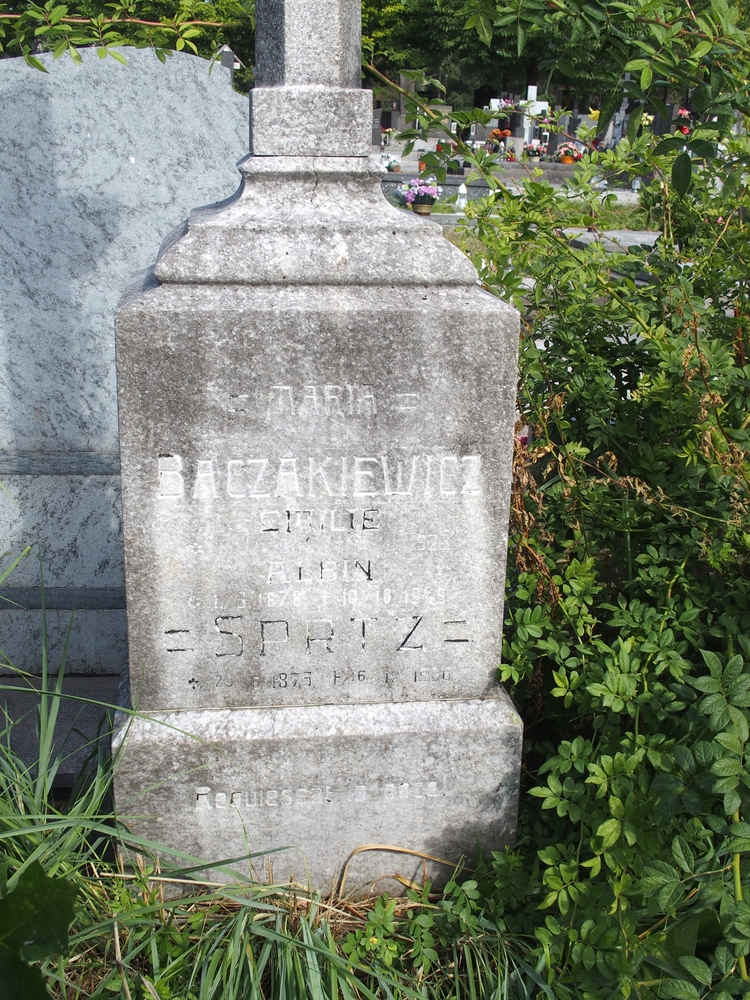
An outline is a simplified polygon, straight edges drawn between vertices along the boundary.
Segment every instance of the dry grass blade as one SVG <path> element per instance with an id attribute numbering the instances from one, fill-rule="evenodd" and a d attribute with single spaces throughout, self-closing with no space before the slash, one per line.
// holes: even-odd
<path id="1" fill-rule="evenodd" d="M 421 858 L 426 861 L 431 861 L 448 867 L 453 871 L 456 867 L 455 863 L 428 853 L 412 849 L 392 845 L 374 844 L 363 844 L 354 849 L 347 858 L 343 866 L 337 883 L 334 888 L 334 896 L 341 897 L 343 893 L 350 864 L 354 857 L 361 853 L 371 851 L 382 851 L 407 855 Z M 398 876 L 398 881 L 403 882 L 403 878 Z"/>

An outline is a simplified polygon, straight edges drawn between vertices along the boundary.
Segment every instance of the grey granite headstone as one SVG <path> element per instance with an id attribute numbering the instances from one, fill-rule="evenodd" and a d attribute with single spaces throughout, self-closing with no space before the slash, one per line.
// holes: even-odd
<path id="1" fill-rule="evenodd" d="M 40 543 L 55 667 L 72 611 L 74 618 L 68 672 L 110 677 L 109 686 L 98 684 L 95 697 L 112 701 L 127 658 L 119 486 L 119 466 L 113 313 L 132 273 L 145 267 L 158 250 L 159 233 L 193 205 L 228 196 L 236 186 L 234 162 L 248 151 L 247 100 L 231 90 L 228 70 L 179 53 L 162 65 L 151 51 L 125 48 L 126 66 L 83 50 L 83 65 L 41 54 L 47 73 L 29 68 L 22 59 L 0 59 L 0 102 L 2 166 L 0 178 L 0 392 L 0 552 L 16 555 L 28 544 Z M 0 651 L 19 668 L 38 673 L 41 664 L 39 564 L 35 553 L 2 585 L 0 605 Z"/>
<path id="2" fill-rule="evenodd" d="M 119 813 L 148 839 L 212 862 L 289 846 L 272 857 L 274 878 L 308 878 L 319 888 L 330 889 L 346 856 L 360 844 L 391 844 L 456 861 L 477 846 L 501 850 L 514 836 L 522 723 L 494 678 L 500 655 L 518 332 L 517 312 L 478 288 L 474 268 L 434 225 L 391 208 L 380 192 L 378 165 L 370 159 L 371 97 L 343 66 L 358 66 L 358 0 L 320 0 L 315 14 L 344 27 L 332 47 L 306 45 L 307 0 L 285 0 L 283 32 L 274 6 L 258 3 L 258 75 L 252 101 L 254 154 L 241 163 L 242 188 L 230 202 L 196 212 L 165 243 L 152 279 L 132 291 L 117 313 L 117 343 L 131 694 L 141 715 L 122 727 L 115 781 Z M 311 98 L 307 155 L 281 156 L 264 109 L 299 101 Z M 360 888 L 395 864 L 372 851 L 359 855 L 350 879 Z M 407 858 L 399 867 L 415 875 L 422 864 Z"/>

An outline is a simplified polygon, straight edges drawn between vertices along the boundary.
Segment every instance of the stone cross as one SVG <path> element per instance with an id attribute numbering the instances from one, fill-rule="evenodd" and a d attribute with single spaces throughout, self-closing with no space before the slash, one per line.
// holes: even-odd
<path id="1" fill-rule="evenodd" d="M 119 388 L 131 692 L 141 716 L 121 732 L 116 782 L 118 809 L 144 836 L 216 865 L 221 859 L 292 846 L 272 858 L 275 878 L 298 878 L 322 889 L 334 887 L 347 855 L 361 844 L 391 844 L 456 861 L 477 846 L 501 850 L 514 836 L 521 722 L 494 677 L 501 650 L 504 575 L 515 399 L 518 315 L 477 286 L 475 269 L 434 224 L 391 207 L 380 192 L 380 168 L 370 153 L 371 94 L 358 88 L 358 0 L 267 1 L 258 5 L 258 84 L 251 95 L 253 154 L 241 163 L 242 185 L 232 199 L 196 212 L 166 240 L 152 277 L 122 303 L 117 320 Z M 361 889 L 394 866 L 392 855 L 358 854 L 349 882 Z M 401 871 L 417 878 L 422 864 L 405 854 Z M 431 878 L 448 877 L 449 867 L 431 862 Z"/>
<path id="2" fill-rule="evenodd" d="M 370 151 L 369 121 L 371 110 L 371 96 L 361 88 L 360 47 L 360 5 L 349 0 L 260 0 L 256 6 L 256 80 L 251 95 L 251 151 L 255 156 L 292 155 L 367 156 Z"/>

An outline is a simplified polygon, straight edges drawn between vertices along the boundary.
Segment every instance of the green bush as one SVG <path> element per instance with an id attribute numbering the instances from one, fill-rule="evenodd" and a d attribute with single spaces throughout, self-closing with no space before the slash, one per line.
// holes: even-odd
<path id="1" fill-rule="evenodd" d="M 728 136 L 720 159 L 714 145 L 703 162 L 691 154 L 690 191 L 675 167 L 687 138 L 667 145 L 644 133 L 608 153 L 591 152 L 569 189 L 557 192 L 531 173 L 520 193 L 502 188 L 475 208 L 471 247 L 487 287 L 522 307 L 518 438 L 513 492 L 504 659 L 500 670 L 527 725 L 520 845 L 511 855 L 488 862 L 480 883 L 484 906 L 501 915 L 508 932 L 533 935 L 556 997 L 727 997 L 747 993 L 750 928 L 745 854 L 750 850 L 750 779 L 745 758 L 750 716 L 749 494 L 748 231 L 750 200 L 742 175 L 750 150 L 746 136 Z M 643 200 L 662 231 L 658 242 L 613 255 L 602 241 L 577 250 L 556 222 L 575 198 L 589 199 L 576 222 L 596 232 L 591 176 L 614 170 L 656 175 Z M 521 905 L 510 875 L 526 887 Z M 701 121 L 690 136 L 701 141 Z"/>

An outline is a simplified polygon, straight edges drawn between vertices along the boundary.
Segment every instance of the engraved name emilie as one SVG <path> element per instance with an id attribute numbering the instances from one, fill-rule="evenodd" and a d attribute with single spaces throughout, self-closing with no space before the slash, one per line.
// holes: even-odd
<path id="1" fill-rule="evenodd" d="M 232 809 L 240 812 L 253 809 L 276 809 L 320 806 L 337 801 L 350 800 L 358 803 L 432 799 L 441 797 L 440 781 L 429 779 L 410 781 L 396 779 L 392 781 L 362 783 L 351 786 L 344 790 L 328 784 L 309 787 L 293 787 L 255 788 L 247 790 L 218 790 L 210 786 L 196 786 L 195 791 L 195 808 L 199 811 L 207 811 Z"/>
<path id="2" fill-rule="evenodd" d="M 273 498 L 315 498 L 338 497 L 356 499 L 405 496 L 431 499 L 481 496 L 481 455 L 443 454 L 416 454 L 403 459 L 395 459 L 386 455 L 302 457 L 290 455 L 275 457 L 232 458 L 225 461 L 210 457 L 188 458 L 172 452 L 158 455 L 156 483 L 159 497 L 210 500 L 222 498 L 266 500 Z"/>

